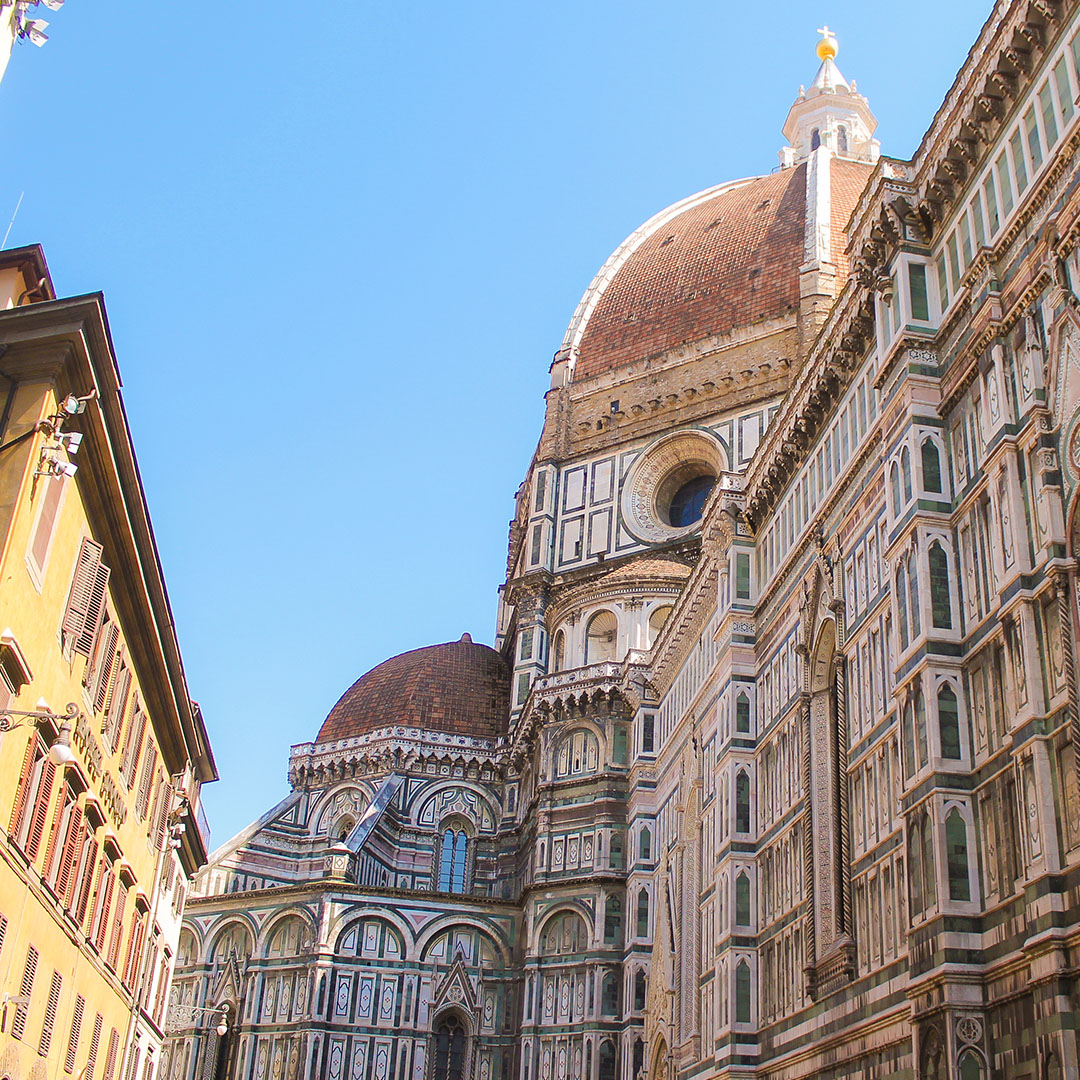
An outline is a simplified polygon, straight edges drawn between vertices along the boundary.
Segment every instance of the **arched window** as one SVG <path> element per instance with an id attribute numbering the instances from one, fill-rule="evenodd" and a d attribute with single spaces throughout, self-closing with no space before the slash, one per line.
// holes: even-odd
<path id="1" fill-rule="evenodd" d="M 837 141 L 837 149 L 839 154 L 844 154 L 848 153 L 848 135 L 846 127 L 843 125 L 838 126 Z"/>
<path id="2" fill-rule="evenodd" d="M 647 862 L 651 860 L 651 831 L 646 827 L 642 827 L 639 838 L 639 860 L 643 862 Z"/>
<path id="3" fill-rule="evenodd" d="M 946 817 L 945 830 L 949 888 L 950 899 L 960 901 L 970 901 L 970 885 L 968 867 L 967 831 L 966 824 L 959 810 L 954 807 Z"/>
<path id="4" fill-rule="evenodd" d="M 811 139 L 811 150 L 815 150 L 821 146 L 820 130 L 816 128 L 812 130 Z"/>
<path id="5" fill-rule="evenodd" d="M 961 760 L 961 744 L 957 696 L 949 684 L 943 684 L 939 690 L 937 698 L 938 706 L 939 730 L 942 757 L 951 760 Z"/>
<path id="6" fill-rule="evenodd" d="M 622 912 L 620 898 L 612 896 L 607 899 L 605 907 L 604 940 L 606 944 L 618 943 L 622 935 L 621 922 Z"/>
<path id="7" fill-rule="evenodd" d="M 552 652 L 552 671 L 557 672 L 563 670 L 565 665 L 565 633 L 560 629 L 555 635 Z"/>
<path id="8" fill-rule="evenodd" d="M 890 490 L 894 517 L 899 516 L 901 509 L 901 499 L 899 479 L 899 471 L 897 466 L 894 462 L 890 469 Z"/>
<path id="9" fill-rule="evenodd" d="M 915 753 L 915 747 L 913 723 L 913 710 L 910 702 L 904 705 L 902 715 L 902 726 L 904 763 L 904 770 L 905 778 L 909 779 L 919 769 Z"/>
<path id="10" fill-rule="evenodd" d="M 740 926 L 751 926 L 751 909 L 750 882 L 748 874 L 744 871 L 740 871 L 735 880 L 735 922 Z"/>
<path id="11" fill-rule="evenodd" d="M 928 763 L 928 746 L 926 722 L 925 701 L 921 690 L 917 689 L 914 696 L 914 708 L 917 763 L 920 769 Z"/>
<path id="12" fill-rule="evenodd" d="M 646 938 L 649 934 L 649 927 L 650 901 L 648 892 L 645 888 L 641 888 L 638 894 L 637 909 L 637 926 L 636 933 L 639 938 Z"/>
<path id="13" fill-rule="evenodd" d="M 942 493 L 940 455 L 937 447 L 932 439 L 926 437 L 921 446 L 921 452 L 923 476 L 923 488 L 930 493 Z"/>
<path id="14" fill-rule="evenodd" d="M 735 1021 L 741 1023 L 749 1023 L 751 1019 L 751 974 L 748 962 L 744 959 L 737 964 L 735 974 Z"/>
<path id="15" fill-rule="evenodd" d="M 750 726 L 750 701 L 748 696 L 745 692 L 740 691 L 736 699 L 736 731 L 739 733 L 749 733 L 751 729 Z"/>
<path id="16" fill-rule="evenodd" d="M 465 1060 L 465 1032 L 462 1022 L 455 1016 L 449 1016 L 440 1021 L 435 1032 L 435 1046 L 433 1080 L 463 1080 Z"/>
<path id="17" fill-rule="evenodd" d="M 738 770 L 736 777 L 735 789 L 736 799 L 736 820 L 735 827 L 737 832 L 750 833 L 750 783 L 749 774 L 744 770 Z"/>
<path id="18" fill-rule="evenodd" d="M 587 624 L 586 637 L 586 652 L 585 663 L 589 664 L 616 659 L 617 618 L 613 612 L 605 610 L 594 614 Z"/>
<path id="19" fill-rule="evenodd" d="M 924 898 L 927 907 L 937 904 L 936 870 L 933 843 L 933 827 L 930 819 L 925 813 L 922 817 L 921 837 L 922 845 L 922 861 L 924 888 Z"/>
<path id="20" fill-rule="evenodd" d="M 641 1011 L 645 1008 L 646 998 L 646 977 L 644 971 L 639 969 L 635 974 L 634 979 L 634 1007 L 635 1011 Z"/>
<path id="21" fill-rule="evenodd" d="M 464 828 L 449 826 L 443 830 L 439 861 L 439 892 L 464 893 L 466 889 L 468 838 Z"/>
<path id="22" fill-rule="evenodd" d="M 968 1050 L 960 1057 L 960 1080 L 983 1080 L 984 1074 L 982 1063 L 977 1053 L 972 1050 Z M 1057 1068 L 1056 1057 L 1048 1064 L 1046 1076 L 1050 1080 L 1060 1080 L 1060 1072 Z"/>
<path id="23" fill-rule="evenodd" d="M 907 648 L 909 641 L 909 633 L 907 607 L 906 570 L 902 563 L 896 571 L 895 585 L 900 642 L 902 650 Z"/>
<path id="24" fill-rule="evenodd" d="M 903 497 L 905 506 L 909 503 L 912 497 L 912 489 L 911 466 L 910 454 L 906 445 L 901 452 L 901 471 L 903 483 Z"/>
<path id="25" fill-rule="evenodd" d="M 616 1080 L 616 1052 L 614 1044 L 609 1040 L 605 1040 L 600 1046 L 598 1057 L 598 1080 Z"/>
<path id="26" fill-rule="evenodd" d="M 663 605 L 653 610 L 649 617 L 649 646 L 652 646 L 671 613 L 672 609 L 672 605 Z"/>
<path id="27" fill-rule="evenodd" d="M 611 836 L 609 852 L 609 864 L 612 869 L 622 869 L 623 865 L 623 835 L 619 832 L 613 832 Z"/>
<path id="28" fill-rule="evenodd" d="M 618 1016 L 619 1011 L 619 988 L 618 979 L 615 973 L 609 972 L 603 976 L 602 987 L 602 1015 L 608 1017 Z"/>
<path id="29" fill-rule="evenodd" d="M 913 639 L 918 637 L 921 631 L 921 619 L 917 567 L 917 560 L 914 552 L 909 552 L 907 557 L 908 587 L 910 606 L 910 628 Z"/>
<path id="30" fill-rule="evenodd" d="M 919 914 L 923 911 L 925 904 L 923 892 L 922 849 L 921 832 L 919 818 L 915 817 L 912 822 L 911 830 L 909 834 L 909 849 L 908 856 L 910 889 L 911 893 L 910 902 L 912 914 Z"/>
<path id="31" fill-rule="evenodd" d="M 934 628 L 952 629 L 948 558 L 939 542 L 934 541 L 930 546 L 928 558 L 929 563 L 932 621 Z"/>

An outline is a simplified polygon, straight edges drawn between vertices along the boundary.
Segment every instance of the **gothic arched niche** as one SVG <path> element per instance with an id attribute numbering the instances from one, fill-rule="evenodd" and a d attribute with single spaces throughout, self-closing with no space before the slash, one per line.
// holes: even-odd
<path id="1" fill-rule="evenodd" d="M 810 670 L 810 690 L 812 694 L 832 690 L 836 637 L 836 625 L 833 619 L 829 618 L 821 621 L 817 634 Z"/>
<path id="2" fill-rule="evenodd" d="M 845 830 L 846 782 L 846 747 L 842 655 L 843 633 L 843 605 L 834 592 L 832 567 L 819 539 L 819 557 L 804 584 L 800 615 L 800 647 L 806 668 L 804 686 L 807 695 L 803 713 L 804 737 L 810 771 L 808 792 L 809 830 L 812 838 L 808 878 L 812 914 L 808 935 L 808 960 L 811 966 L 809 991 L 814 995 L 843 984 L 853 973 L 853 945 L 847 933 L 846 901 L 847 845 Z"/>

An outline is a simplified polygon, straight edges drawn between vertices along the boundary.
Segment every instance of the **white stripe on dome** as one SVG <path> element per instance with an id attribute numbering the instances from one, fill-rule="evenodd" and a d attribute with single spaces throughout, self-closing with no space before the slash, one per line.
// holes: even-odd
<path id="1" fill-rule="evenodd" d="M 589 320 L 604 293 L 627 260 L 651 234 L 680 214 L 724 192 L 766 177 L 753 176 L 720 184 L 690 196 L 657 213 L 627 237 L 606 261 L 582 297 L 567 328 L 560 351 L 567 353 L 569 374 L 573 373 L 580 344 Z"/>

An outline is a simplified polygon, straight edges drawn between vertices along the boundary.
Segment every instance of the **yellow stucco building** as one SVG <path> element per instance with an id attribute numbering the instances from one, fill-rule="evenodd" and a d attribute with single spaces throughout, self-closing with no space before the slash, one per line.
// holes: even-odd
<path id="1" fill-rule="evenodd" d="M 41 249 L 31 247 L 0 252 L 0 1076 L 14 1080 L 153 1080 L 160 1050 L 164 1008 L 189 876 L 205 861 L 208 834 L 199 804 L 200 785 L 217 777 L 199 707 L 191 701 L 127 420 L 102 296 L 56 297 Z"/>

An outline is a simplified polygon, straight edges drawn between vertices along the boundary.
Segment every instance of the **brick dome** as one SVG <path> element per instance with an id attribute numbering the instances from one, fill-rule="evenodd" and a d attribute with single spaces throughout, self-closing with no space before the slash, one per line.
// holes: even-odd
<path id="1" fill-rule="evenodd" d="M 502 656 L 490 647 L 474 643 L 467 633 L 460 640 L 413 650 L 388 659 L 358 679 L 340 698 L 323 723 L 315 742 L 338 741 L 393 726 L 403 726 L 460 735 L 492 739 L 504 733 L 508 716 L 510 673 Z"/>
<path id="2" fill-rule="evenodd" d="M 797 309 L 800 294 L 799 269 L 805 258 L 806 164 L 769 175 L 720 185 L 676 203 L 640 226 L 611 256 L 580 301 L 563 342 L 562 352 L 573 359 L 573 379 L 577 381 L 662 353 L 674 347 L 787 314 Z M 841 281 L 847 273 L 844 228 L 873 167 L 867 163 L 833 159 L 830 166 L 832 194 L 831 217 L 832 251 Z"/>

